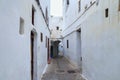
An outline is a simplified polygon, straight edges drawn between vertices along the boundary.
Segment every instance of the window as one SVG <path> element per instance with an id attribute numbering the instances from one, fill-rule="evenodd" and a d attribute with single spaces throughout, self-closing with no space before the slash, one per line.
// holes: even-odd
<path id="1" fill-rule="evenodd" d="M 108 15 L 108 11 L 109 12 L 108 8 L 106 9 L 105 10 L 105 16 L 107 19 Z"/>
<path id="2" fill-rule="evenodd" d="M 43 33 L 41 33 L 41 42 L 43 42 Z"/>
<path id="3" fill-rule="evenodd" d="M 85 8 L 85 11 L 88 7 L 87 3 L 84 8 Z"/>
<path id="4" fill-rule="evenodd" d="M 19 32 L 21 35 L 24 34 L 24 19 L 22 18 L 20 18 L 20 23 Z"/>
<path id="5" fill-rule="evenodd" d="M 36 0 L 37 4 L 40 5 L 40 4 L 39 0 Z"/>
<path id="6" fill-rule="evenodd" d="M 78 3 L 78 12 L 82 11 L 81 10 L 81 0 L 79 0 Z"/>
<path id="7" fill-rule="evenodd" d="M 91 0 L 90 3 L 91 6 L 93 4 Z"/>
<path id="8" fill-rule="evenodd" d="M 96 0 L 96 5 L 100 4 L 99 3 L 99 0 Z"/>
<path id="9" fill-rule="evenodd" d="M 34 21 L 35 13 L 35 9 L 36 8 L 32 7 L 32 23 L 34 26 Z"/>
<path id="10" fill-rule="evenodd" d="M 69 48 L 69 40 L 67 40 L 67 48 Z"/>
<path id="11" fill-rule="evenodd" d="M 57 25 L 56 30 L 59 30 L 59 27 Z"/>
<path id="12" fill-rule="evenodd" d="M 68 8 L 68 7 L 70 3 L 69 0 L 66 0 L 66 12 Z"/>
<path id="13" fill-rule="evenodd" d="M 46 35 L 46 44 L 45 45 L 47 49 L 47 39 L 48 39 Z"/>
<path id="14" fill-rule="evenodd" d="M 46 7 L 46 13 L 45 11 L 46 19 L 47 25 L 48 23 L 48 9 Z"/>
<path id="15" fill-rule="evenodd" d="M 69 0 L 67 0 L 67 5 L 69 5 Z"/>

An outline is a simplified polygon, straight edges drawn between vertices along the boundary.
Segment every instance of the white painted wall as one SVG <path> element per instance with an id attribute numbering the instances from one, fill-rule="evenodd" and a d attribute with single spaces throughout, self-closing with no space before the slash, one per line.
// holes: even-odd
<path id="1" fill-rule="evenodd" d="M 119 70 L 120 64 L 119 51 L 120 53 L 120 40 L 119 35 L 120 37 L 120 30 L 119 32 L 120 26 L 119 20 L 120 22 L 120 14 L 118 11 L 118 0 L 99 0 L 99 3 L 97 7 L 96 3 L 91 6 L 85 13 L 83 9 L 84 14 L 82 15 L 81 16 L 82 11 L 80 14 L 77 15 L 79 16 L 78 21 L 76 17 L 75 19 L 77 20 L 72 24 L 72 21 L 68 23 L 66 19 L 71 20 L 70 16 L 69 18 L 64 16 L 66 24 L 64 25 L 68 25 L 71 24 L 71 26 L 70 26 L 65 30 L 63 34 L 65 36 L 75 30 L 79 28 L 81 28 L 81 37 L 82 43 L 81 41 L 82 47 L 81 45 L 83 61 L 82 63 L 83 67 L 83 75 L 89 80 L 120 80 L 119 74 L 120 74 Z M 69 51 L 69 49 L 64 48 L 66 56 L 71 56 L 70 59 L 70 60 L 74 61 L 75 60 L 71 59 L 75 57 L 70 55 L 73 54 L 75 54 L 75 51 Z M 70 45 L 74 46 L 73 41 L 75 44 L 75 40 L 73 40 L 73 38 L 76 35 L 73 35 L 73 33 L 63 39 L 66 41 L 68 37 L 71 41 Z M 109 17 L 107 18 L 105 18 L 105 9 L 108 8 L 109 8 Z M 76 10 L 74 5 L 72 9 L 71 7 L 71 10 Z M 67 13 L 71 13 L 70 11 L 66 13 L 68 16 L 72 15 Z M 74 13 L 72 17 L 75 17 Z M 66 44 L 65 42 L 64 45 Z M 71 54 L 68 54 L 69 53 Z"/>
<path id="2" fill-rule="evenodd" d="M 69 27 L 70 24 L 75 20 L 77 15 L 75 14 L 78 14 L 77 7 L 76 3 L 77 5 L 77 0 L 69 0 L 69 6 L 67 6 L 66 1 L 68 0 L 63 0 L 63 12 L 64 16 L 63 14 L 64 17 L 63 18 L 65 22 L 65 26 L 64 24 L 65 30 L 68 26 Z M 70 13 L 69 14 L 69 12 L 70 12 Z"/>
<path id="3" fill-rule="evenodd" d="M 78 68 L 80 68 L 80 63 L 81 65 L 80 61 L 81 53 L 80 47 L 81 43 L 80 42 L 80 38 L 78 34 L 79 33 L 75 31 L 73 32 L 69 35 L 64 38 L 63 40 L 63 44 L 64 46 L 63 45 L 64 52 L 63 52 L 65 57 L 69 60 L 70 60 L 70 62 Z M 67 48 L 67 39 L 69 42 L 69 48 Z"/>
<path id="4" fill-rule="evenodd" d="M 47 54 L 46 41 L 46 37 L 49 38 L 50 38 L 50 33 L 48 28 L 46 24 L 42 14 L 39 8 L 36 4 L 35 2 L 33 5 L 35 7 L 36 11 L 35 19 L 36 23 L 35 24 L 35 28 L 37 32 L 37 37 L 38 35 L 37 40 L 37 79 L 39 80 L 42 76 L 44 70 L 47 65 Z M 41 42 L 41 37 L 40 33 L 43 33 L 43 42 Z M 49 7 L 49 5 L 46 5 L 46 8 L 48 6 Z M 40 6 L 45 7 L 43 6 L 41 6 L 43 5 L 41 2 L 42 5 Z M 43 3 L 45 2 L 43 1 L 42 1 Z M 42 9 L 44 10 L 45 8 Z M 48 16 L 49 18 L 49 13 Z M 49 12 L 49 8 L 48 9 Z"/>
<path id="5" fill-rule="evenodd" d="M 22 0 L 18 1 L 14 0 L 9 1 L 5 0 L 0 0 L 0 37 L 1 37 L 0 44 L 0 80 L 29 80 L 31 79 L 30 58 L 31 51 L 30 40 L 30 33 L 33 28 L 33 27 L 32 23 L 31 25 L 32 5 L 34 6 L 36 10 L 35 19 L 35 26 L 34 30 L 36 31 L 37 35 L 37 48 L 36 46 L 37 51 L 36 52 L 38 56 L 37 59 L 37 68 L 38 72 L 36 76 L 37 76 L 37 79 L 40 79 L 40 75 L 41 76 L 44 69 L 47 64 L 47 50 L 45 47 L 45 35 L 49 37 L 50 35 L 48 28 L 45 23 L 43 17 L 39 8 L 38 7 L 36 2 L 31 0 Z M 24 19 L 24 34 L 22 35 L 19 34 L 20 17 Z M 43 32 L 44 36 L 44 40 L 42 44 L 40 41 L 40 32 Z"/>
<path id="6" fill-rule="evenodd" d="M 46 9 L 47 8 L 48 8 L 48 12 L 51 12 L 50 11 L 50 0 L 39 0 L 43 10 L 43 11 L 45 15 Z M 49 14 L 50 14 L 51 13 L 49 13 Z"/>
<path id="7" fill-rule="evenodd" d="M 51 36 L 52 39 L 56 40 L 56 38 L 62 38 L 61 34 L 64 28 L 63 27 L 63 18 L 61 17 L 57 17 L 51 16 L 50 20 L 50 24 Z M 59 27 L 59 30 L 56 29 L 56 27 Z"/>
<path id="8" fill-rule="evenodd" d="M 103 1 L 101 0 L 101 2 L 98 7 L 103 6 L 102 8 L 98 8 L 96 12 L 94 13 L 89 17 L 87 19 L 83 24 L 88 23 L 84 26 L 86 26 L 86 28 L 82 26 L 83 34 L 82 38 L 83 43 L 82 48 L 83 58 L 84 60 L 83 65 L 84 75 L 90 80 L 119 80 L 120 78 L 118 74 L 120 74 L 119 72 L 119 68 L 120 64 L 119 65 L 120 60 L 118 56 L 119 56 L 120 48 L 119 43 L 120 45 L 120 41 L 119 36 L 120 36 L 119 27 L 119 18 L 118 5 L 118 1 L 112 1 L 114 0 L 107 1 Z M 104 10 L 107 8 L 109 8 L 109 18 L 105 18 L 104 15 Z M 86 31 L 87 33 L 84 36 L 84 34 Z M 96 18 L 98 18 L 97 22 L 96 19 Z M 94 24 L 92 23 L 95 22 Z M 90 33 L 93 32 L 95 33 Z"/>
<path id="9" fill-rule="evenodd" d="M 48 25 L 50 20 L 49 21 L 50 18 L 50 0 L 39 0 L 44 14 L 46 18 L 46 8 L 48 11 Z"/>
<path id="10" fill-rule="evenodd" d="M 31 29 L 29 27 L 30 25 L 30 16 L 29 12 L 30 8 L 30 1 L 26 0 L 25 1 L 23 0 L 17 1 L 13 0 L 9 1 L 5 0 L 1 0 L 0 3 L 0 36 L 1 37 L 0 44 L 0 80 L 30 80 L 30 44 L 29 31 L 27 31 Z M 19 21 L 21 16 L 25 21 L 25 33 L 22 35 L 19 34 Z M 10 4 L 7 4 L 8 3 Z M 27 3 L 29 4 L 26 4 Z"/>

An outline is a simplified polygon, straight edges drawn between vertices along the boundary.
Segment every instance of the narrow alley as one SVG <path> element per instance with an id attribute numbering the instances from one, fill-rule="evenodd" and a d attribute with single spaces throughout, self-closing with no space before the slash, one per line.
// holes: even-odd
<path id="1" fill-rule="evenodd" d="M 0 0 L 0 80 L 120 80 L 120 0 Z"/>
<path id="2" fill-rule="evenodd" d="M 59 57 L 52 59 L 51 64 L 49 64 L 47 69 L 45 73 L 43 75 L 42 80 L 83 80 L 81 76 L 80 78 L 80 70 L 78 69 L 68 61 L 65 57 L 59 56 Z"/>

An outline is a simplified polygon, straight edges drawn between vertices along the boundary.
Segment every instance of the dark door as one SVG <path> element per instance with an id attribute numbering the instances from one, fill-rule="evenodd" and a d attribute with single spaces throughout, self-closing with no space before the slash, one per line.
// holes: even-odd
<path id="1" fill-rule="evenodd" d="M 31 32 L 31 80 L 33 80 L 34 70 L 34 34 L 35 33 Z"/>
<path id="2" fill-rule="evenodd" d="M 48 42 L 47 53 L 47 57 L 48 65 L 50 63 L 50 59 L 49 50 L 50 50 L 49 45 L 49 39 L 48 37 Z"/>
<path id="3" fill-rule="evenodd" d="M 50 52 L 51 56 L 50 54 L 51 58 L 53 58 L 53 46 L 51 46 L 51 54 Z"/>

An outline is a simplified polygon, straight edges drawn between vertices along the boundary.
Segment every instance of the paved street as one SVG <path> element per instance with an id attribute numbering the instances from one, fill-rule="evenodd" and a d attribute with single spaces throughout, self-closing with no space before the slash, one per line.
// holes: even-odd
<path id="1" fill-rule="evenodd" d="M 43 76 L 44 77 L 40 80 L 83 80 L 80 76 L 80 70 L 76 68 L 74 68 L 76 67 L 71 64 L 70 63 L 70 62 L 65 59 L 67 58 L 61 57 L 57 57 L 59 58 L 52 59 L 51 64 L 49 64 L 46 72 Z"/>

